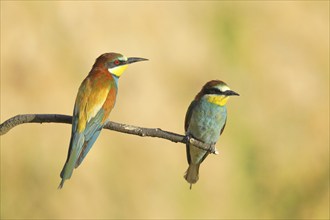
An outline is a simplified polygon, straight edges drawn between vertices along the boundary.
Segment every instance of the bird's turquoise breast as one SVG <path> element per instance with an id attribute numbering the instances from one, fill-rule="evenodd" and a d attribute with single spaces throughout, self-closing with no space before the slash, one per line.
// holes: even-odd
<path id="1" fill-rule="evenodd" d="M 213 103 L 208 102 L 207 100 L 202 98 L 193 110 L 192 116 L 189 125 L 187 132 L 191 134 L 194 137 L 206 143 L 216 143 L 219 138 L 221 130 L 225 124 L 227 115 L 226 107 L 217 105 Z"/>

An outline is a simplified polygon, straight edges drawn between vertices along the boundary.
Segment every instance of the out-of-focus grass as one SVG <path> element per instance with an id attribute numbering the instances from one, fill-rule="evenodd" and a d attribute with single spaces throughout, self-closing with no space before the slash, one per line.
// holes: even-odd
<path id="1" fill-rule="evenodd" d="M 228 121 L 226 129 L 218 144 L 220 155 L 208 157 L 201 167 L 200 180 L 191 191 L 182 176 L 187 166 L 184 146 L 159 139 L 143 138 L 107 131 L 103 132 L 84 162 L 60 191 L 55 188 L 60 181 L 59 174 L 65 160 L 70 134 L 70 126 L 62 124 L 28 124 L 17 127 L 1 138 L 1 218 L 177 218 L 300 218 L 304 219 L 329 218 L 329 1 L 305 2 L 8 2 L 1 1 L 1 122 L 14 115 L 26 113 L 56 113 L 71 114 L 77 89 L 99 54 L 114 51 L 130 56 L 149 57 L 149 62 L 131 65 L 120 80 L 119 96 L 110 120 L 148 127 L 158 127 L 182 134 L 185 111 L 192 99 L 206 81 L 213 79 L 221 79 L 242 96 L 232 98 L 228 104 Z"/>

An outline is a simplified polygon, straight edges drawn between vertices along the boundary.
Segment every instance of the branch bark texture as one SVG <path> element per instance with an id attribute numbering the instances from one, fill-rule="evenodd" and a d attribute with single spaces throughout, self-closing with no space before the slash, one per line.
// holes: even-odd
<path id="1" fill-rule="evenodd" d="M 199 148 L 210 152 L 211 153 L 216 154 L 218 153 L 214 145 L 204 143 L 193 138 L 167 131 L 165 131 L 159 128 L 146 128 L 109 121 L 104 125 L 103 129 L 107 129 L 123 133 L 135 135 L 143 137 L 155 137 L 165 139 L 177 143 L 182 143 L 186 144 L 189 143 Z M 18 115 L 11 118 L 0 124 L 0 135 L 3 135 L 16 126 L 27 123 L 59 123 L 72 124 L 72 116 L 57 114 L 25 114 L 23 115 Z"/>

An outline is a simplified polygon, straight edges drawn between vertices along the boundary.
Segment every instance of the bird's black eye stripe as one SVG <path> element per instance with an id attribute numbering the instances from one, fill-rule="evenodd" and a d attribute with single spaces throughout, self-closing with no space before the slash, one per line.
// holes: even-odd
<path id="1" fill-rule="evenodd" d="M 220 89 L 214 88 L 209 88 L 205 90 L 205 94 L 222 94 L 224 93 L 219 90 Z"/>

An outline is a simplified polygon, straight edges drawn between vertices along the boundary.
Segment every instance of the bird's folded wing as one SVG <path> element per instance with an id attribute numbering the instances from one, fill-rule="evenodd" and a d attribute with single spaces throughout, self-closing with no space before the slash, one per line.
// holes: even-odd
<path id="1" fill-rule="evenodd" d="M 74 163 L 76 168 L 81 162 L 86 155 L 99 134 L 99 131 L 102 129 L 104 120 L 104 111 L 102 107 L 106 101 L 110 90 L 109 84 L 101 83 L 96 79 L 91 80 L 88 76 L 80 86 L 75 105 L 74 109 L 72 127 L 72 140 L 69 149 L 68 160 L 71 156 L 70 162 Z"/>

